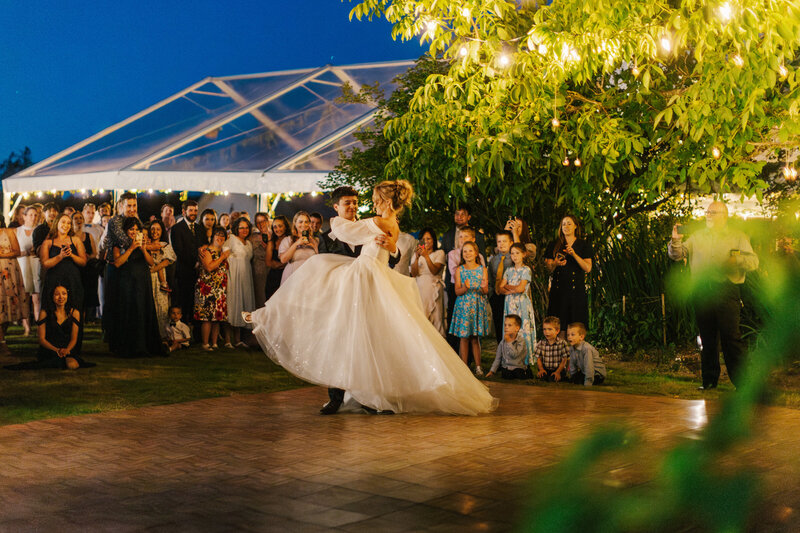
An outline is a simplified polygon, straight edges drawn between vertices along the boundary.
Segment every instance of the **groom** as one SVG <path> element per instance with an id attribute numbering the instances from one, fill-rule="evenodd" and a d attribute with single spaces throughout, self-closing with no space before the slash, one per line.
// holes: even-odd
<path id="1" fill-rule="evenodd" d="M 342 186 L 335 189 L 331 194 L 334 209 L 339 216 L 349 221 L 356 221 L 358 206 L 358 193 L 354 188 L 347 186 Z M 357 258 L 362 250 L 362 245 L 354 246 L 340 241 L 329 231 L 320 234 L 319 253 L 332 253 Z M 319 412 L 323 415 L 332 415 L 338 411 L 344 400 L 344 390 L 335 388 L 328 388 L 329 400 Z M 388 244 L 385 235 L 378 235 L 375 243 L 390 252 L 389 266 L 393 267 L 399 260 L 401 255 L 396 246 Z M 376 413 L 372 409 L 364 407 L 369 413 Z"/>

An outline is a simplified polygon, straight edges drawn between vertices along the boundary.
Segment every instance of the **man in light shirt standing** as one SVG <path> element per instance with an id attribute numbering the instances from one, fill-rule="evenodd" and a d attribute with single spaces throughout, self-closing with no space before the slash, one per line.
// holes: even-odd
<path id="1" fill-rule="evenodd" d="M 702 344 L 701 359 L 703 390 L 717 388 L 720 372 L 718 341 L 721 343 L 728 374 L 735 387 L 742 383 L 740 371 L 744 353 L 744 346 L 740 331 L 740 314 L 741 308 L 740 287 L 745 281 L 746 272 L 757 270 L 759 262 L 748 237 L 740 231 L 728 227 L 728 208 L 723 202 L 715 201 L 708 206 L 706 213 L 706 228 L 695 232 L 684 241 L 677 224 L 673 229 L 671 242 L 668 247 L 669 258 L 678 261 L 688 258 L 693 278 L 700 282 L 695 288 L 695 314 Z"/>

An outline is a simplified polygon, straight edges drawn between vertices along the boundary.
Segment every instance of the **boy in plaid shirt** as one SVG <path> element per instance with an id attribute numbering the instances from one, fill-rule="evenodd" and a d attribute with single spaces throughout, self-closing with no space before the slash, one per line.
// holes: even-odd
<path id="1" fill-rule="evenodd" d="M 569 347 L 565 340 L 558 337 L 560 330 L 560 321 L 559 317 L 549 316 L 543 320 L 543 332 L 545 339 L 538 341 L 535 346 L 533 355 L 538 369 L 537 377 L 546 381 L 553 381 L 558 382 L 565 376 L 567 363 L 569 359 Z"/>

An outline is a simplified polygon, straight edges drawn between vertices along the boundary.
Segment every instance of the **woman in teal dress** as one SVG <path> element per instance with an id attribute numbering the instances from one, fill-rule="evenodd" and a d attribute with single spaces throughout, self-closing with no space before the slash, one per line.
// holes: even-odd
<path id="1" fill-rule="evenodd" d="M 475 372 L 476 376 L 482 376 L 483 372 L 480 363 L 480 337 L 489 334 L 490 330 L 488 311 L 488 301 L 486 295 L 488 291 L 488 274 L 487 269 L 477 262 L 479 255 L 478 246 L 473 242 L 466 242 L 462 248 L 461 255 L 461 265 L 456 269 L 455 278 L 455 292 L 457 296 L 450 325 L 449 333 L 460 338 L 459 353 L 465 364 L 469 364 L 469 349 L 471 345 L 476 368 Z"/>
<path id="2" fill-rule="evenodd" d="M 530 296 L 530 283 L 532 279 L 531 269 L 524 263 L 526 252 L 524 245 L 516 243 L 511 246 L 510 255 L 514 266 L 505 270 L 500 286 L 501 293 L 505 294 L 504 315 L 515 314 L 521 318 L 522 324 L 519 333 L 526 342 L 528 349 L 528 357 L 525 362 L 529 364 L 529 358 L 532 353 L 536 339 L 535 320 L 532 302 Z"/>

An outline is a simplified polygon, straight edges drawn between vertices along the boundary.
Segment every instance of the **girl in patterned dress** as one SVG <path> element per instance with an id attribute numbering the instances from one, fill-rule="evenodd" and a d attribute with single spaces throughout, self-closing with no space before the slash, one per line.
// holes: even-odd
<path id="1" fill-rule="evenodd" d="M 530 283 L 532 279 L 532 271 L 525 263 L 526 249 L 522 243 L 514 243 L 509 252 L 514 266 L 505 270 L 500 285 L 500 289 L 505 296 L 504 311 L 504 316 L 511 314 L 517 315 L 523 320 L 519 333 L 525 341 L 528 347 L 528 353 L 532 355 L 535 342 L 535 321 L 532 303 L 530 296 Z M 524 363 L 529 364 L 528 359 Z"/>
<path id="2" fill-rule="evenodd" d="M 449 332 L 460 338 L 459 353 L 465 364 L 469 365 L 469 349 L 471 345 L 474 360 L 476 367 L 475 372 L 476 376 L 483 376 L 480 360 L 480 337 L 489 334 L 488 302 L 486 295 L 488 291 L 488 270 L 478 262 L 479 252 L 477 245 L 473 242 L 466 242 L 462 248 L 461 253 L 461 262 L 455 273 L 455 292 L 457 296 L 455 304 Z"/>
<path id="3" fill-rule="evenodd" d="M 228 317 L 227 297 L 228 275 L 229 269 L 227 259 L 231 252 L 229 249 L 222 250 L 228 236 L 224 227 L 217 226 L 212 230 L 211 244 L 200 248 L 199 255 L 201 264 L 200 275 L 196 284 L 194 311 L 194 320 L 201 322 L 201 328 L 202 348 L 207 351 L 217 348 L 220 324 L 226 321 Z"/>

